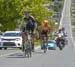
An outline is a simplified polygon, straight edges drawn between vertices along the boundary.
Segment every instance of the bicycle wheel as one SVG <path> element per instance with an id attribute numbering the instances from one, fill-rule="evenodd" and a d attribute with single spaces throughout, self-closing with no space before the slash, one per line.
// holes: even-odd
<path id="1" fill-rule="evenodd" d="M 31 57 L 32 56 L 31 49 L 30 47 L 28 50 L 28 57 Z"/>
<path id="2" fill-rule="evenodd" d="M 46 43 L 44 43 L 44 53 L 46 53 L 47 49 Z"/>
<path id="3" fill-rule="evenodd" d="M 27 48 L 26 54 L 28 58 L 32 56 L 31 45 L 30 41 L 28 42 L 27 43 L 26 49 Z"/>
<path id="4" fill-rule="evenodd" d="M 29 54 L 31 58 L 32 55 L 32 44 L 30 40 L 29 45 Z"/>
<path id="5" fill-rule="evenodd" d="M 25 58 L 28 54 L 28 42 L 25 42 L 24 47 L 24 56 Z"/>
<path id="6" fill-rule="evenodd" d="M 24 43 L 22 46 L 22 52 L 24 52 L 25 46 L 24 48 Z"/>

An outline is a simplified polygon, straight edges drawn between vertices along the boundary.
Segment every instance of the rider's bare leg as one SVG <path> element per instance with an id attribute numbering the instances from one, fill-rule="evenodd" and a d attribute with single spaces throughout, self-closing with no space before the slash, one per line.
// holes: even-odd
<path id="1" fill-rule="evenodd" d="M 34 33 L 32 36 L 32 50 L 34 50 Z"/>

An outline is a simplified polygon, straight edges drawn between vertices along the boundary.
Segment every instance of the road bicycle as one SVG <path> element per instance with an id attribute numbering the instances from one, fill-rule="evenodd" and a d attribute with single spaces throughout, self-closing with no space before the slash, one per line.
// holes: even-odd
<path id="1" fill-rule="evenodd" d="M 41 41 L 41 49 L 45 50 L 44 51 L 45 54 L 47 50 L 47 48 L 46 37 L 44 36 L 42 36 Z"/>
<path id="2" fill-rule="evenodd" d="M 27 39 L 24 45 L 25 49 L 24 47 L 24 56 L 26 57 L 27 55 L 28 58 L 32 56 L 32 33 L 30 32 L 26 32 L 26 34 L 27 38 L 25 39 Z"/>

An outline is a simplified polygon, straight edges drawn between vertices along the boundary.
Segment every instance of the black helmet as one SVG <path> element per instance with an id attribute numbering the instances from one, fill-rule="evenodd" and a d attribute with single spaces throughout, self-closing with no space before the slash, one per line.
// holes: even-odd
<path id="1" fill-rule="evenodd" d="M 66 30 L 64 29 L 66 28 L 62 27 L 62 31 Z"/>
<path id="2" fill-rule="evenodd" d="M 29 12 L 30 11 L 26 10 L 25 9 L 24 14 L 29 14 Z"/>

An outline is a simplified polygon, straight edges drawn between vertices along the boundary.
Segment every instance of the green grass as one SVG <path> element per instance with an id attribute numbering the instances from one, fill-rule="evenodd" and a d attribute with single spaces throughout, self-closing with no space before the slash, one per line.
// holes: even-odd
<path id="1" fill-rule="evenodd" d="M 75 16 L 73 16 L 75 11 L 75 9 L 73 3 L 71 3 L 71 8 L 70 9 L 71 13 L 71 17 L 72 25 L 75 25 Z"/>
<path id="2" fill-rule="evenodd" d="M 41 44 L 40 41 L 41 40 L 37 40 L 34 42 L 35 46 L 39 46 Z"/>
<path id="3" fill-rule="evenodd" d="M 75 28 L 73 28 L 72 31 L 75 32 Z"/>

